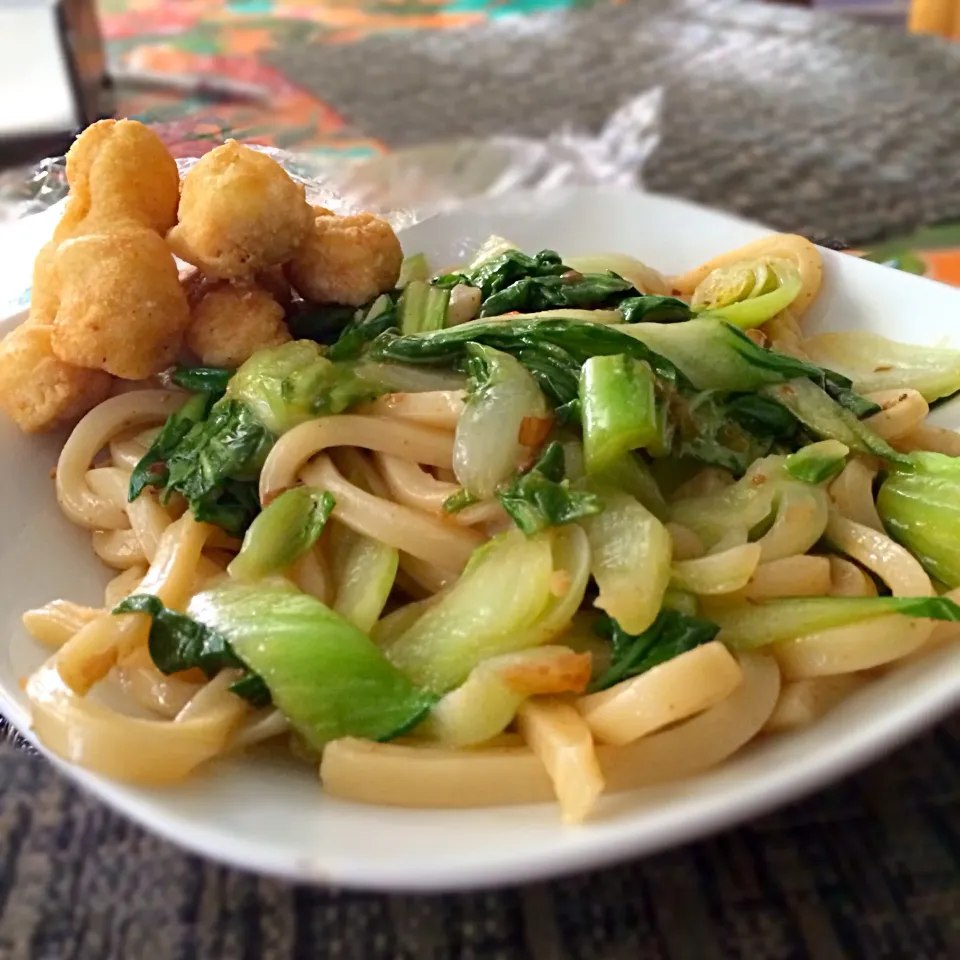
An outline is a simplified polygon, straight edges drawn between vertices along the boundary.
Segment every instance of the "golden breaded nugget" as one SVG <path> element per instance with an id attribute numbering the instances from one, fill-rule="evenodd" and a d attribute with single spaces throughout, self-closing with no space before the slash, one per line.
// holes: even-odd
<path id="1" fill-rule="evenodd" d="M 278 346 L 292 339 L 284 321 L 284 310 L 267 291 L 254 284 L 234 284 L 227 281 L 218 281 L 207 286 L 193 305 L 190 325 L 186 337 L 186 345 L 204 364 L 234 368 L 238 367 L 259 349 Z"/>
<path id="2" fill-rule="evenodd" d="M 50 241 L 42 247 L 35 258 L 32 277 L 30 309 L 30 319 L 38 323 L 51 324 L 55 317 L 59 302 L 56 279 L 53 267 L 58 245 L 55 241 Z"/>
<path id="3" fill-rule="evenodd" d="M 54 351 L 61 360 L 81 366 L 104 370 L 126 379 L 143 379 L 162 370 L 174 361 L 190 318 L 186 294 L 180 285 L 176 264 L 164 240 L 154 231 L 132 228 L 114 233 L 92 234 L 63 242 L 53 263 L 60 294 L 52 342 Z"/>
<path id="4" fill-rule="evenodd" d="M 403 256 L 401 246 L 390 224 L 370 213 L 339 217 L 322 208 L 315 208 L 316 216 L 313 229 L 302 246 L 285 268 L 286 275 L 300 295 L 315 302 L 359 306 L 394 287 L 398 279 Z"/>
<path id="5" fill-rule="evenodd" d="M 176 163 L 158 136 L 144 124 L 131 120 L 102 120 L 83 131 L 67 153 L 67 178 L 70 185 L 70 194 L 65 213 L 54 234 L 54 239 L 59 241 L 86 232 L 101 231 L 110 223 L 133 222 L 164 234 L 175 224 L 179 199 L 179 176 Z"/>
<path id="6" fill-rule="evenodd" d="M 308 232 L 313 217 L 302 186 L 293 182 L 281 166 L 268 156 L 230 140 L 206 155 L 184 176 L 179 209 L 179 223 L 169 232 L 168 241 L 178 257 L 199 267 L 208 277 L 226 279 L 249 279 L 257 272 L 288 260 Z"/>
<path id="7" fill-rule="evenodd" d="M 61 423 L 77 419 L 107 397 L 111 389 L 112 377 L 103 371 L 85 369 L 63 362 L 54 355 L 51 346 L 52 327 L 28 321 L 14 330 L 0 341 L 0 407 L 27 433 L 43 431 Z"/>

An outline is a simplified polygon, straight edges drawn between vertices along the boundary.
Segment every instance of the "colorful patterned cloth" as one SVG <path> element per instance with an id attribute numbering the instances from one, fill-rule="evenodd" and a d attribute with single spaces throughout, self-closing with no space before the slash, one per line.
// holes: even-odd
<path id="1" fill-rule="evenodd" d="M 119 89 L 118 114 L 146 120 L 158 126 L 178 156 L 196 155 L 198 139 L 219 143 L 225 136 L 293 150 L 364 156 L 382 151 L 382 144 L 351 127 L 347 119 L 261 59 L 261 54 L 279 49 L 290 38 L 318 45 L 349 42 L 373 32 L 391 30 L 449 29 L 494 18 L 557 8 L 586 5 L 589 0 L 367 0 L 361 3 L 337 0 L 100 0 L 102 26 L 112 58 L 125 66 L 153 73 L 208 74 L 264 87 L 265 103 L 210 102 L 208 98 L 156 93 L 135 94 Z"/>
<path id="2" fill-rule="evenodd" d="M 591 5 L 589 0 L 310 0 L 100 0 L 102 25 L 113 61 L 132 69 L 148 72 L 224 78 L 263 88 L 262 100 L 242 102 L 169 92 L 135 92 L 121 83 L 118 92 L 117 115 L 134 116 L 155 125 L 176 156 L 196 156 L 228 137 L 302 152 L 343 157 L 367 157 L 383 152 L 385 147 L 281 70 L 265 62 L 265 55 L 282 49 L 289 42 L 316 44 L 319 52 L 324 44 L 348 43 L 378 32 L 396 30 L 443 30 L 542 10 Z M 870 256 L 908 270 L 960 286 L 960 229 L 959 225 L 923 231 L 914 237 L 888 243 Z"/>

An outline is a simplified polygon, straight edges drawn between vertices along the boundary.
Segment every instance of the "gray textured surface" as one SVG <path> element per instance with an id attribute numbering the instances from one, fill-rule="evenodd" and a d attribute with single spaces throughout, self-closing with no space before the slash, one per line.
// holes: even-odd
<path id="1" fill-rule="evenodd" d="M 326 49 L 321 57 L 308 47 L 288 46 L 272 55 L 276 62 L 370 134 L 395 147 L 460 136 L 487 136 L 508 133 L 543 137 L 563 126 L 595 132 L 615 108 L 652 86 L 662 86 L 665 94 L 661 146 L 642 171 L 648 186 L 743 214 L 781 228 L 861 242 L 960 214 L 960 45 L 781 6 L 738 3 L 734 0 L 642 0 L 617 6 L 494 21 L 480 27 L 444 32 L 383 34 Z"/>
<path id="2" fill-rule="evenodd" d="M 210 865 L 150 836 L 78 792 L 38 758 L 8 743 L 0 743 L 0 952 L 3 960 L 306 960 L 328 956 L 345 960 L 712 960 L 952 960 L 960 956 L 960 716 L 863 773 L 808 800 L 713 839 L 627 865 L 556 882 L 505 891 L 444 896 L 384 896 L 306 889 Z"/>

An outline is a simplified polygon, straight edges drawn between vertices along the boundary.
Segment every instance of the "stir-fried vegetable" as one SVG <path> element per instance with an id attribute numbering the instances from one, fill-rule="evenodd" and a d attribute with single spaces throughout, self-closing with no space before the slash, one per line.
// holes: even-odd
<path id="1" fill-rule="evenodd" d="M 313 748 L 320 749 L 330 740 L 349 735 L 382 741 L 400 735 L 421 721 L 436 698 L 416 687 L 390 663 L 362 631 L 311 596 L 301 593 L 284 581 L 262 581 L 255 585 L 227 584 L 196 594 L 187 611 L 194 619 L 226 637 L 235 655 L 264 681 L 275 704 Z"/>
<path id="2" fill-rule="evenodd" d="M 620 355 L 591 357 L 582 366 L 580 378 L 580 400 L 587 474 L 596 474 L 603 471 L 629 451 L 644 448 L 658 441 L 663 445 L 656 403 L 656 380 L 648 363 Z"/>
<path id="3" fill-rule="evenodd" d="M 603 610 L 630 632 L 638 633 L 646 629 L 654 620 L 662 604 L 664 595 L 670 580 L 672 541 L 669 533 L 661 522 L 630 494 L 606 484 L 595 484 L 594 488 L 604 504 L 603 513 L 583 519 L 582 524 L 588 536 L 591 553 L 591 572 L 600 592 L 594 605 Z"/>
<path id="4" fill-rule="evenodd" d="M 597 634 L 609 640 L 612 646 L 612 656 L 609 668 L 589 686 L 591 692 L 600 691 L 645 672 L 695 647 L 712 641 L 718 633 L 718 626 L 709 620 L 689 616 L 674 609 L 662 609 L 649 627 L 636 634 L 629 633 L 610 617 L 599 618 L 594 627 Z"/>
<path id="5" fill-rule="evenodd" d="M 212 401 L 204 393 L 198 393 L 190 398 L 173 414 L 169 417 L 148 450 L 133 470 L 128 490 L 128 500 L 135 500 L 146 486 L 164 487 L 170 478 L 167 462 L 193 427 L 207 416 Z"/>
<path id="6" fill-rule="evenodd" d="M 390 295 L 384 294 L 379 297 L 366 309 L 362 308 L 354 313 L 351 319 L 342 329 L 335 343 L 330 347 L 329 358 L 334 361 L 352 360 L 359 356 L 368 343 L 384 332 L 397 324 L 397 307 Z"/>
<path id="7" fill-rule="evenodd" d="M 752 328 L 760 325 L 788 307 L 801 292 L 803 284 L 796 266 L 785 260 L 759 260 L 717 268 L 705 277 L 695 290 L 691 302 L 692 309 L 698 312 L 706 311 L 744 328 Z"/>
<path id="8" fill-rule="evenodd" d="M 523 365 L 510 355 L 486 346 L 468 343 L 465 347 L 471 381 L 467 401 L 458 421 L 454 444 L 453 465 L 458 481 L 471 496 L 481 499 L 493 496 L 498 486 L 515 473 L 518 467 L 530 455 L 530 445 L 522 442 L 521 432 L 525 421 L 546 421 L 551 412 L 537 383 Z"/>
<path id="9" fill-rule="evenodd" d="M 747 650 L 892 613 L 898 613 L 911 617 L 960 622 L 960 606 L 945 597 L 889 597 L 825 597 L 773 600 L 714 611 L 713 617 L 720 629 L 718 639 L 736 649 Z"/>
<path id="10" fill-rule="evenodd" d="M 398 289 L 403 289 L 413 281 L 424 281 L 429 279 L 430 270 L 427 258 L 422 252 L 404 258 L 402 262 L 399 277 L 396 285 Z"/>
<path id="11" fill-rule="evenodd" d="M 618 308 L 624 323 L 631 324 L 642 322 L 663 323 L 674 323 L 691 319 L 695 314 L 689 305 L 682 300 L 672 297 L 649 294 L 628 298 L 620 302 Z"/>
<path id="12" fill-rule="evenodd" d="M 539 460 L 529 469 L 498 489 L 497 498 L 520 530 L 530 537 L 549 526 L 560 526 L 600 513 L 604 507 L 603 501 L 594 493 L 571 487 L 570 480 L 565 478 L 565 453 L 563 445 L 555 440 L 545 448 Z"/>
<path id="13" fill-rule="evenodd" d="M 871 454 L 893 462 L 905 462 L 904 455 L 895 450 L 860 421 L 856 416 L 829 397 L 826 392 L 809 380 L 797 379 L 784 384 L 774 385 L 763 388 L 761 393 L 775 400 L 792 413 L 802 425 L 814 435 L 824 439 L 838 440 L 849 448 L 859 452 Z"/>
<path id="14" fill-rule="evenodd" d="M 580 541 L 566 539 L 562 532 L 576 528 L 564 527 L 527 537 L 517 530 L 497 537 L 476 551 L 460 579 L 385 649 L 389 659 L 417 683 L 434 692 L 442 693 L 463 682 L 478 663 L 489 657 L 543 644 L 562 632 L 580 605 L 586 584 L 586 569 L 570 569 L 580 565 Z M 560 577 L 564 587 L 559 597 L 553 592 Z M 567 548 L 571 544 L 578 544 L 572 552 Z"/>
<path id="15" fill-rule="evenodd" d="M 214 523 L 231 533 L 240 533 L 248 526 L 259 507 L 255 480 L 275 437 L 247 405 L 238 401 L 225 398 L 214 405 L 206 419 L 196 422 L 166 458 L 166 475 L 157 473 L 158 480 L 164 479 L 164 499 L 176 491 L 184 496 L 196 518 Z"/>
<path id="16" fill-rule="evenodd" d="M 363 631 L 369 632 L 381 615 L 393 588 L 399 564 L 399 552 L 394 548 L 339 525 L 330 536 L 330 565 L 336 588 L 335 611 Z"/>
<path id="17" fill-rule="evenodd" d="M 784 471 L 794 479 L 813 484 L 820 484 L 830 480 L 843 470 L 850 449 L 838 440 L 824 440 L 806 446 L 794 453 L 787 456 L 784 465 Z"/>
<path id="18" fill-rule="evenodd" d="M 895 460 L 898 454 L 855 419 L 879 408 L 855 394 L 846 379 L 797 359 L 762 349 L 730 325 L 694 321 L 669 325 L 639 324 L 618 328 L 553 318 L 479 321 L 421 336 L 401 338 L 387 331 L 372 344 L 370 356 L 381 361 L 438 365 L 463 365 L 468 343 L 481 343 L 511 354 L 530 371 L 563 419 L 579 413 L 578 389 L 581 366 L 592 358 L 619 354 L 648 363 L 655 376 L 661 418 L 661 448 L 650 452 L 662 456 L 670 452 L 742 473 L 753 460 L 766 454 L 777 442 L 790 440 L 802 424 L 817 436 L 837 438 L 850 445 Z M 717 381 L 717 369 L 726 370 L 721 392 L 701 389 L 667 358 L 649 348 L 636 333 L 640 327 L 685 332 L 689 355 L 695 351 L 708 358 L 713 354 L 723 359 L 700 361 Z M 767 396 L 743 395 L 741 391 L 768 384 Z M 776 390 L 802 377 L 808 386 L 784 391 Z M 752 379 L 734 378 L 734 372 L 752 369 Z M 708 340 L 695 346 L 698 328 L 703 327 Z"/>
<path id="19" fill-rule="evenodd" d="M 891 472 L 881 486 L 876 499 L 877 510 L 888 532 L 917 558 L 934 578 L 952 588 L 960 586 L 960 551 L 956 548 L 960 540 L 960 459 L 930 452 L 916 452 L 909 455 L 906 462 Z"/>
<path id="20" fill-rule="evenodd" d="M 856 390 L 864 393 L 890 389 L 916 389 L 929 403 L 960 391 L 960 351 L 941 347 L 928 347 L 899 343 L 866 331 L 823 333 L 803 341 L 804 350 L 816 363 L 828 366 L 850 378 Z"/>
<path id="21" fill-rule="evenodd" d="M 330 493 L 307 487 L 296 487 L 280 494 L 258 515 L 246 532 L 240 552 L 229 565 L 228 571 L 235 579 L 252 581 L 282 571 L 310 549 L 319 537 L 335 505 L 335 500 Z"/>
<path id="22" fill-rule="evenodd" d="M 134 594 L 121 602 L 114 610 L 113 614 L 144 613 L 151 617 L 148 645 L 152 663 L 163 673 L 168 675 L 195 668 L 212 678 L 222 669 L 242 669 L 246 674 L 234 682 L 229 689 L 257 706 L 270 702 L 270 695 L 261 678 L 254 673 L 246 671 L 246 665 L 236 654 L 227 639 L 221 633 L 185 615 L 168 608 L 155 596 L 144 594 Z"/>
<path id="23" fill-rule="evenodd" d="M 323 356 L 321 348 L 311 341 L 294 341 L 275 348 L 259 351 L 240 367 L 228 384 L 226 398 L 244 403 L 268 430 L 277 435 L 284 433 L 300 423 L 319 416 L 341 413 L 353 405 L 376 397 L 383 391 L 381 387 L 359 376 L 349 367 L 335 364 Z"/>
<path id="24" fill-rule="evenodd" d="M 192 393 L 204 394 L 210 397 L 212 402 L 221 398 L 225 392 L 233 371 L 222 367 L 191 367 L 182 365 L 175 368 L 170 378 L 174 384 Z"/>
<path id="25" fill-rule="evenodd" d="M 383 388 L 324 357 L 320 347 L 310 341 L 295 341 L 276 348 L 258 351 L 229 379 L 226 395 L 211 406 L 214 389 L 196 395 L 169 419 L 133 473 L 128 496 L 132 501 L 148 485 L 162 489 L 164 501 L 175 491 L 183 495 L 197 519 L 209 521 L 236 535 L 244 531 L 260 509 L 255 480 L 276 436 L 309 419 L 346 410 L 349 406 L 377 396 Z"/>
<path id="26" fill-rule="evenodd" d="M 481 263 L 475 268 L 466 272 L 443 275 L 432 281 L 435 285 L 448 289 L 460 285 L 474 286 L 481 291 L 481 316 L 488 317 L 513 312 L 533 312 L 560 308 L 593 309 L 615 306 L 628 297 L 640 294 L 631 282 L 610 271 L 599 273 L 581 273 L 566 266 L 554 251 L 544 250 L 531 257 L 517 250 L 511 249 Z"/>
<path id="27" fill-rule="evenodd" d="M 450 289 L 427 285 L 426 280 L 416 279 L 411 281 L 405 286 L 398 303 L 399 324 L 402 334 L 407 335 L 442 329 L 445 325 L 447 309 L 450 299 Z"/>

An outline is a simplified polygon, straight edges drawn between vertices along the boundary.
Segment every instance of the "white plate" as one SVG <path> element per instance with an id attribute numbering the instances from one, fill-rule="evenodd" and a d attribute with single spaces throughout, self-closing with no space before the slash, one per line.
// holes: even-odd
<path id="1" fill-rule="evenodd" d="M 183 786 L 159 789 L 132 788 L 60 763 L 70 776 L 140 824 L 195 852 L 247 869 L 311 882 L 377 889 L 446 890 L 529 880 L 597 866 L 684 842 L 750 817 L 814 789 L 862 765 L 937 720 L 960 703 L 960 646 L 939 652 L 879 680 L 810 729 L 760 742 L 717 770 L 680 783 L 604 799 L 595 820 L 580 828 L 564 828 L 551 805 L 465 811 L 406 810 L 354 805 L 325 797 L 312 769 L 273 759 L 220 762 Z M 491 233 L 503 234 L 526 250 L 552 247 L 567 255 L 613 250 L 631 253 L 665 272 L 677 272 L 766 233 L 761 227 L 673 199 L 613 190 L 577 190 L 540 197 L 487 198 L 411 228 L 403 237 L 406 251 L 425 251 L 436 265 L 456 263 Z M 0 629 L 11 641 L 0 650 L 0 710 L 29 737 L 28 713 L 17 681 L 43 660 L 44 651 L 25 635 L 18 618 L 23 610 L 58 596 L 98 604 L 106 575 L 91 553 L 88 535 L 72 527 L 58 511 L 48 473 L 57 458 L 58 441 L 23 437 L 5 420 L 0 426 L 2 500 L 0 506 Z M 960 346 L 960 293 L 951 288 L 825 250 L 825 283 L 808 329 L 866 328 L 911 342 Z M 947 405 L 936 412 L 941 423 L 960 422 L 960 411 Z"/>

